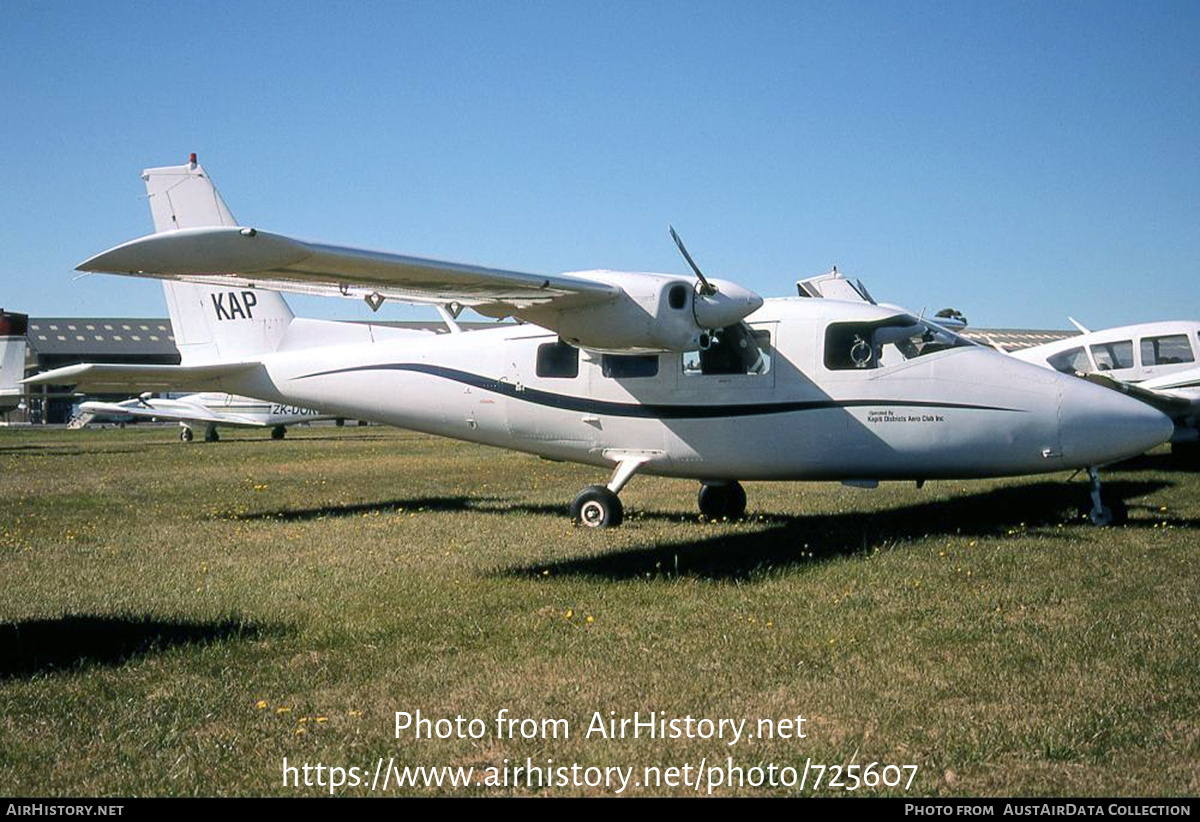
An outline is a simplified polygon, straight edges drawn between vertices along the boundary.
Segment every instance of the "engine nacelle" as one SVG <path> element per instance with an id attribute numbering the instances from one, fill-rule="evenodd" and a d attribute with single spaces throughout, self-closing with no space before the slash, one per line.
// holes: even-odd
<path id="1" fill-rule="evenodd" d="M 572 272 L 572 275 L 611 283 L 623 291 L 607 303 L 571 308 L 530 308 L 519 313 L 520 318 L 558 332 L 562 339 L 576 346 L 593 350 L 620 353 L 647 353 L 694 350 L 703 347 L 708 333 L 739 322 L 762 305 L 761 297 L 735 283 L 719 280 L 709 280 L 717 289 L 717 293 L 705 296 L 697 293 L 693 282 L 673 275 L 600 271 Z"/>

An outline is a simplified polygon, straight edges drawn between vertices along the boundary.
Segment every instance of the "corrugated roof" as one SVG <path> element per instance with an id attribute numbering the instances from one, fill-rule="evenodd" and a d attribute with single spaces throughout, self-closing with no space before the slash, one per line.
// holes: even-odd
<path id="1" fill-rule="evenodd" d="M 162 319 L 130 318 L 30 318 L 26 337 L 29 348 L 38 356 L 76 356 L 96 361 L 114 357 L 171 355 L 177 353 L 170 321 Z"/>
<path id="2" fill-rule="evenodd" d="M 968 327 L 959 332 L 963 336 L 988 346 L 994 342 L 1009 352 L 1039 345 L 1078 335 L 1079 331 L 1071 330 L 996 329 L 972 328 Z"/>

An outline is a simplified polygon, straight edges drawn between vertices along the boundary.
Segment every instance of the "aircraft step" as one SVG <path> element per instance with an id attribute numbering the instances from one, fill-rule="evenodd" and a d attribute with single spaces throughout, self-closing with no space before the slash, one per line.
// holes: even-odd
<path id="1" fill-rule="evenodd" d="M 67 428 L 70 429 L 79 429 L 87 425 L 94 417 L 94 415 L 90 413 L 79 413 L 74 416 L 68 421 Z"/>

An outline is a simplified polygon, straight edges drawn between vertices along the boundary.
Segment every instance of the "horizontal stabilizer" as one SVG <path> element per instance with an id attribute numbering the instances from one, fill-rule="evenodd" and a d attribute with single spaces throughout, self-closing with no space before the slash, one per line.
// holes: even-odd
<path id="1" fill-rule="evenodd" d="M 22 382 L 28 384 L 76 385 L 78 390 L 94 392 L 143 391 L 198 391 L 223 389 L 222 380 L 237 375 L 243 375 L 261 365 L 256 361 L 194 366 L 107 364 L 82 364 L 64 367 L 41 373 Z"/>

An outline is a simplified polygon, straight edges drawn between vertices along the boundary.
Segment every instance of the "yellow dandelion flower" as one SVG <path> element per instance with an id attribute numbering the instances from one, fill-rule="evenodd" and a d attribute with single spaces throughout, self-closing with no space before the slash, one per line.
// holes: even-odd
<path id="1" fill-rule="evenodd" d="M 256 702 L 256 708 L 260 710 L 267 708 L 268 704 L 266 700 L 261 700 L 261 699 Z"/>

